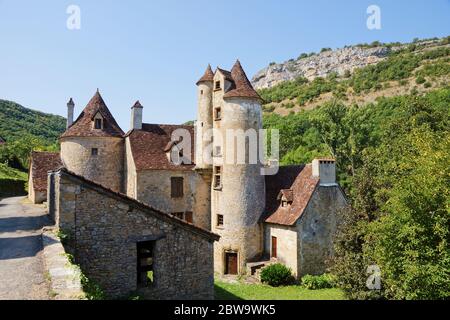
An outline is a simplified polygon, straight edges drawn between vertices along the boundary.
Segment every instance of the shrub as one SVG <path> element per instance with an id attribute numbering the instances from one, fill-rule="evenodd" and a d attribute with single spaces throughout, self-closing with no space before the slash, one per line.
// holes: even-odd
<path id="1" fill-rule="evenodd" d="M 426 82 L 426 79 L 422 76 L 418 76 L 416 79 L 416 83 L 418 84 L 422 84 Z"/>
<path id="2" fill-rule="evenodd" d="M 333 275 L 329 274 L 324 274 L 322 275 L 316 276 L 310 275 L 306 275 L 302 277 L 301 282 L 302 286 L 308 289 L 313 290 L 329 288 L 333 288 L 335 285 L 335 278 Z"/>
<path id="3" fill-rule="evenodd" d="M 287 285 L 293 282 L 293 278 L 291 269 L 284 265 L 279 263 L 276 263 L 262 269 L 261 274 L 261 281 L 275 287 L 283 285 Z"/>
<path id="4" fill-rule="evenodd" d="M 425 82 L 424 85 L 425 88 L 429 88 L 433 85 L 429 82 Z"/>

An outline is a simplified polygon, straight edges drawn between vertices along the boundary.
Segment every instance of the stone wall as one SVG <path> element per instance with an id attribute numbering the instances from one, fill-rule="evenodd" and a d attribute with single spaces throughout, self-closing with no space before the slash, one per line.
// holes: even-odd
<path id="1" fill-rule="evenodd" d="M 329 187 L 320 186 L 316 190 L 302 216 L 297 223 L 298 237 L 298 275 L 301 276 L 308 274 L 318 275 L 326 272 L 327 261 L 333 254 L 333 242 L 339 217 L 339 210 L 347 205 L 346 200 L 339 186 Z"/>
<path id="2" fill-rule="evenodd" d="M 123 191 L 124 159 L 124 143 L 122 138 L 104 137 L 66 137 L 61 139 L 61 157 L 64 165 L 68 170 L 113 190 L 119 191 Z M 98 155 L 92 155 L 90 151 L 94 148 L 98 148 Z"/>
<path id="3" fill-rule="evenodd" d="M 266 224 L 264 232 L 265 239 L 264 240 L 265 251 L 270 258 L 272 255 L 272 236 L 277 238 L 277 261 L 289 267 L 292 271 L 295 277 L 298 272 L 298 267 L 297 236 L 298 238 L 297 229 L 294 227 L 271 224 Z"/>
<path id="4" fill-rule="evenodd" d="M 136 199 L 159 210 L 170 213 L 193 212 L 193 223 L 198 226 L 208 230 L 211 228 L 210 213 L 210 200 L 209 202 L 210 184 L 200 175 L 194 171 L 158 170 L 147 170 L 137 172 L 137 185 L 136 190 L 137 194 Z M 184 196 L 179 198 L 171 198 L 171 177 L 182 177 L 184 182 L 183 190 Z"/>
<path id="5" fill-rule="evenodd" d="M 214 299 L 213 254 L 213 240 L 219 240 L 217 236 L 150 208 L 122 195 L 117 194 L 64 171 L 60 171 L 55 178 L 57 189 L 57 198 L 61 199 L 58 206 L 60 228 L 72 225 L 72 240 L 75 258 L 88 278 L 99 284 L 110 297 L 125 297 L 136 290 L 147 298 L 154 299 Z M 137 242 L 155 240 L 154 259 L 154 284 L 147 288 L 137 288 Z"/>

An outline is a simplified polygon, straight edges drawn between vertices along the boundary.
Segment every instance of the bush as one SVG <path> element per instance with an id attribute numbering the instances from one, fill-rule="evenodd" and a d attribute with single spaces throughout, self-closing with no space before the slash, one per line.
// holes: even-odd
<path id="1" fill-rule="evenodd" d="M 261 281 L 275 287 L 283 285 L 287 285 L 293 283 L 293 278 L 291 269 L 284 265 L 279 263 L 276 263 L 262 269 L 261 276 Z"/>
<path id="2" fill-rule="evenodd" d="M 426 82 L 426 79 L 422 76 L 418 76 L 416 79 L 416 84 L 422 84 Z"/>
<path id="3" fill-rule="evenodd" d="M 425 88 L 429 88 L 433 85 L 429 82 L 425 82 L 424 85 Z"/>
<path id="4" fill-rule="evenodd" d="M 333 275 L 329 274 L 325 274 L 317 276 L 310 275 L 306 275 L 302 277 L 301 282 L 302 286 L 306 288 L 306 289 L 313 290 L 321 289 L 332 288 L 335 286 L 335 278 Z"/>

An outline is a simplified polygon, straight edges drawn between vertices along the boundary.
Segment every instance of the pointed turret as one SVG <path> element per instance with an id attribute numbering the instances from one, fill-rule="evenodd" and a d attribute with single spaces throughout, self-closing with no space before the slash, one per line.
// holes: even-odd
<path id="1" fill-rule="evenodd" d="M 196 84 L 198 85 L 202 82 L 213 82 L 214 77 L 214 73 L 213 72 L 210 64 L 208 64 L 208 66 L 203 76 L 198 80 Z"/>
<path id="2" fill-rule="evenodd" d="M 122 137 L 124 133 L 119 126 L 106 105 L 98 89 L 96 92 L 79 116 L 63 134 L 61 137 L 79 136 L 116 137 Z M 101 130 L 95 127 L 94 118 L 100 113 L 102 120 Z"/>
<path id="3" fill-rule="evenodd" d="M 252 86 L 244 70 L 243 69 L 239 60 L 237 60 L 231 71 L 231 76 L 234 82 L 235 88 L 227 92 L 224 96 L 224 98 L 232 98 L 236 97 L 241 98 L 250 98 L 254 99 L 263 100 L 262 99 Z"/>

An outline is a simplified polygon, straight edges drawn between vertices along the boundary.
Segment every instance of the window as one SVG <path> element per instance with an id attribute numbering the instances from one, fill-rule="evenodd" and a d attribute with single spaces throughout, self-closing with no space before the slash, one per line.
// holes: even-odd
<path id="1" fill-rule="evenodd" d="M 215 189 L 219 189 L 222 188 L 222 178 L 221 180 L 222 174 L 222 167 L 218 166 L 217 166 L 215 167 L 214 168 L 214 187 Z"/>
<path id="2" fill-rule="evenodd" d="M 283 200 L 282 203 L 282 207 L 288 207 L 288 202 L 285 200 Z"/>
<path id="3" fill-rule="evenodd" d="M 216 81 L 215 84 L 215 90 L 220 90 L 221 89 L 221 85 L 220 81 Z"/>
<path id="4" fill-rule="evenodd" d="M 93 156 L 97 156 L 98 154 L 98 148 L 92 148 L 91 151 L 91 155 Z"/>
<path id="5" fill-rule="evenodd" d="M 201 95 L 203 95 L 203 90 L 201 90 Z"/>
<path id="6" fill-rule="evenodd" d="M 102 119 L 95 119 L 95 129 L 102 129 Z"/>
<path id="7" fill-rule="evenodd" d="M 179 212 L 171 214 L 173 215 L 179 219 L 183 220 L 189 223 L 193 223 L 193 213 L 191 212 Z"/>
<path id="8" fill-rule="evenodd" d="M 171 197 L 174 198 L 179 198 L 183 197 L 183 185 L 184 179 L 181 177 L 172 177 L 171 180 Z"/>
<path id="9" fill-rule="evenodd" d="M 143 286 L 148 287 L 154 283 L 154 272 L 153 268 L 154 264 L 154 255 L 155 241 L 147 241 L 143 242 L 137 242 L 137 282 L 139 286 Z"/>
<path id="10" fill-rule="evenodd" d="M 184 214 L 183 212 L 179 212 L 177 213 L 173 213 L 173 215 L 179 219 L 183 220 L 184 218 L 183 219 L 184 215 Z"/>
<path id="11" fill-rule="evenodd" d="M 220 108 L 215 108 L 214 117 L 215 120 L 221 120 L 221 108 L 219 107 Z"/>
<path id="12" fill-rule="evenodd" d="M 219 227 L 223 227 L 224 223 L 224 219 L 223 215 L 218 214 L 217 217 L 217 226 Z"/>
<path id="13" fill-rule="evenodd" d="M 222 156 L 221 146 L 216 146 L 214 150 L 215 152 L 215 156 L 218 157 Z"/>

